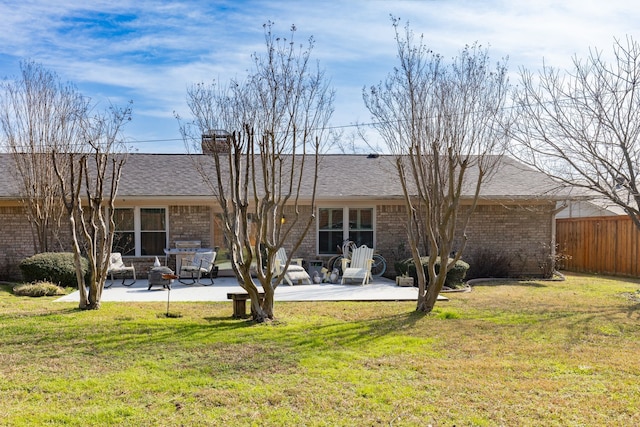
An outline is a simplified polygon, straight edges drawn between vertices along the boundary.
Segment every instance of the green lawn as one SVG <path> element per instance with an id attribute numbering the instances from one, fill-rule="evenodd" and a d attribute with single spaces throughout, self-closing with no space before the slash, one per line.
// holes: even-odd
<path id="1" fill-rule="evenodd" d="M 431 316 L 416 313 L 412 302 L 356 302 L 276 303 L 277 322 L 266 326 L 230 318 L 231 303 L 172 303 L 170 311 L 182 314 L 181 318 L 164 318 L 164 303 L 104 303 L 100 311 L 78 311 L 75 304 L 56 303 L 53 297 L 33 298 L 13 296 L 6 285 L 0 289 L 0 426 L 110 426 L 246 426 L 453 426 L 621 426 L 640 425 L 640 297 L 638 282 L 608 278 L 572 275 L 564 282 L 523 282 L 482 284 L 469 293 L 449 294 L 450 302 L 439 303 Z"/>

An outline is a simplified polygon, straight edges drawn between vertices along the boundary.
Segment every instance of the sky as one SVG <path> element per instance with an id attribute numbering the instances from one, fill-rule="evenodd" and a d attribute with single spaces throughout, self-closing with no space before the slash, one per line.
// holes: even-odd
<path id="1" fill-rule="evenodd" d="M 196 83 L 227 82 L 231 79 L 244 77 L 251 65 L 251 54 L 264 52 L 264 23 L 272 21 L 274 33 L 288 38 L 291 25 L 296 25 L 296 40 L 304 44 L 311 35 L 316 40 L 312 58 L 318 61 L 336 92 L 335 110 L 330 126 L 343 130 L 345 139 L 355 132 L 355 123 L 369 123 L 372 119 L 362 100 L 362 90 L 385 79 L 397 62 L 397 50 L 390 15 L 409 21 L 413 33 L 422 34 L 429 48 L 451 59 L 465 46 L 476 42 L 488 48 L 491 59 L 496 62 L 508 57 L 511 84 L 517 84 L 519 69 L 537 70 L 544 64 L 564 69 L 570 68 L 573 56 L 585 58 L 592 47 L 610 53 L 614 41 L 629 36 L 640 39 L 640 7 L 629 0 L 409 0 L 405 1 L 371 0 L 259 0 L 163 1 L 141 0 L 0 0 L 0 79 L 14 79 L 19 73 L 20 61 L 33 61 L 56 73 L 62 81 L 75 83 L 79 91 L 103 108 L 111 104 L 123 107 L 133 100 L 133 119 L 124 129 L 125 140 L 132 151 L 148 153 L 186 153 L 175 115 L 190 117 L 186 102 L 186 89 Z"/>

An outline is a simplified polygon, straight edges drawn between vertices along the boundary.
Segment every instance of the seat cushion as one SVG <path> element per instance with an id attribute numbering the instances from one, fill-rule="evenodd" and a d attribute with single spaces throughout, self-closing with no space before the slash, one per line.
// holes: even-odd
<path id="1" fill-rule="evenodd" d="M 287 277 L 292 281 L 305 280 L 309 279 L 309 275 L 307 273 L 304 269 L 301 269 L 301 271 L 293 271 L 293 272 L 289 270 L 287 272 Z"/>
<path id="2" fill-rule="evenodd" d="M 368 271 L 368 269 L 362 268 L 348 268 L 344 271 L 343 276 L 345 278 L 363 278 L 367 275 Z"/>
<path id="3" fill-rule="evenodd" d="M 196 266 L 190 265 L 186 265 L 188 266 L 183 266 L 181 267 L 181 271 L 193 272 L 198 271 L 206 272 L 207 271 L 205 268 L 201 268 Z"/>

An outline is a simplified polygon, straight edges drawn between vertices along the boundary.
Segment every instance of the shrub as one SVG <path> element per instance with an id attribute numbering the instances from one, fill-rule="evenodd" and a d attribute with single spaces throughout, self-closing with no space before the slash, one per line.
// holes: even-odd
<path id="1" fill-rule="evenodd" d="M 459 259 L 448 273 L 444 285 L 445 287 L 454 288 L 459 287 L 463 282 L 466 276 L 467 271 L 469 268 L 469 264 Z M 395 265 L 397 273 L 401 275 L 408 275 L 414 278 L 414 284 L 417 284 L 417 274 L 413 258 L 409 258 L 398 262 Z M 428 268 L 429 257 L 423 257 L 420 259 L 428 281 L 427 267 Z M 437 258 L 435 268 L 437 274 L 440 268 L 440 258 Z"/>
<path id="2" fill-rule="evenodd" d="M 36 297 L 47 296 L 64 295 L 65 293 L 64 289 L 51 282 L 44 282 L 40 282 L 23 284 L 17 285 L 13 288 L 13 292 L 15 295 L 22 296 Z"/>
<path id="3" fill-rule="evenodd" d="M 74 262 L 72 253 L 41 253 L 25 259 L 19 265 L 21 271 L 25 282 L 48 281 L 63 287 L 73 287 L 77 288 L 77 282 Z M 82 257 L 83 271 L 86 280 L 88 274 L 88 261 Z"/>
<path id="4" fill-rule="evenodd" d="M 511 277 L 511 258 L 502 253 L 491 251 L 487 249 L 481 249 L 470 255 L 470 268 L 468 274 L 468 279 L 483 278 L 504 278 Z"/>
<path id="5" fill-rule="evenodd" d="M 394 263 L 394 267 L 398 275 L 407 275 L 408 271 L 408 266 L 409 262 L 413 263 L 412 258 L 407 258 L 405 259 L 399 260 Z"/>

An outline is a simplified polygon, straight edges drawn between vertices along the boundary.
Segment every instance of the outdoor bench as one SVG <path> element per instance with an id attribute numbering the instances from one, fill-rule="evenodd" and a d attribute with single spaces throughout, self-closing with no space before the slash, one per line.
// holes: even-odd
<path id="1" fill-rule="evenodd" d="M 227 299 L 232 300 L 233 302 L 233 318 L 244 318 L 248 317 L 246 313 L 246 301 L 251 298 L 248 293 L 244 292 L 232 292 L 227 294 Z M 258 295 L 261 304 L 265 296 L 264 292 L 260 292 Z"/>

